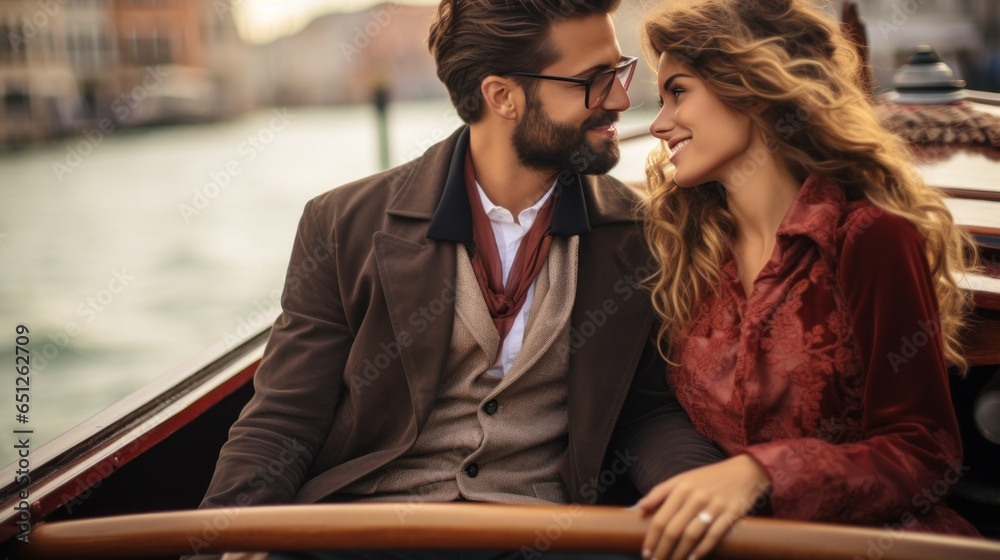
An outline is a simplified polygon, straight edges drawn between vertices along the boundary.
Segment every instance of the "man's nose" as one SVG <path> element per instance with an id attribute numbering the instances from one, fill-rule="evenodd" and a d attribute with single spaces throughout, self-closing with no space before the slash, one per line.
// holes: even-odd
<path id="1" fill-rule="evenodd" d="M 616 111 L 620 112 L 629 109 L 631 105 L 630 99 L 624 86 L 619 79 L 615 77 L 610 91 L 606 99 L 601 104 L 602 108 L 609 111 Z"/>

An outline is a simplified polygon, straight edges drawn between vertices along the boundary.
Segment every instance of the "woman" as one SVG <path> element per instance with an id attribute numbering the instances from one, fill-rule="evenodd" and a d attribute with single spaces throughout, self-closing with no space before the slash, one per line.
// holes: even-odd
<path id="1" fill-rule="evenodd" d="M 653 516 L 643 553 L 646 558 L 703 558 L 741 516 L 765 510 L 779 518 L 861 524 L 975 536 L 973 527 L 941 502 L 963 473 L 959 432 L 949 398 L 947 366 L 966 369 L 956 338 L 968 300 L 953 278 L 972 266 L 969 239 L 955 226 L 939 195 L 926 186 L 910 162 L 905 144 L 882 128 L 859 81 L 860 61 L 833 21 L 803 0 L 704 0 L 669 5 L 645 21 L 647 51 L 657 66 L 662 107 L 650 130 L 662 143 L 648 161 L 647 238 L 661 268 L 653 279 L 653 298 L 662 320 L 661 349 L 673 365 L 668 381 L 697 428 L 732 457 L 722 462 L 682 474 L 657 486 L 638 505 Z"/>

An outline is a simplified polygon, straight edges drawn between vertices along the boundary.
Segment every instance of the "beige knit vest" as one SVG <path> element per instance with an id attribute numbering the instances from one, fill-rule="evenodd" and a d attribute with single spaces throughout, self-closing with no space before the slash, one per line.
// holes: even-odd
<path id="1" fill-rule="evenodd" d="M 358 501 L 451 501 L 460 499 L 499 503 L 565 503 L 570 500 L 556 468 L 567 446 L 567 377 L 570 323 L 577 282 L 578 237 L 554 237 L 549 256 L 538 277 L 521 350 L 507 375 L 500 379 L 487 374 L 500 342 L 464 247 L 457 251 L 456 314 L 447 364 L 435 404 L 413 447 L 404 455 L 340 491 L 364 496 Z"/>

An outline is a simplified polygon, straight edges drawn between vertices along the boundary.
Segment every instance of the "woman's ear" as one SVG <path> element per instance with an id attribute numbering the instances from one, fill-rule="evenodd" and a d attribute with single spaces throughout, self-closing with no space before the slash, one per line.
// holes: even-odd
<path id="1" fill-rule="evenodd" d="M 488 110 L 504 119 L 511 120 L 517 119 L 524 104 L 524 98 L 523 89 L 512 79 L 491 75 L 484 78 L 481 84 L 481 92 Z"/>

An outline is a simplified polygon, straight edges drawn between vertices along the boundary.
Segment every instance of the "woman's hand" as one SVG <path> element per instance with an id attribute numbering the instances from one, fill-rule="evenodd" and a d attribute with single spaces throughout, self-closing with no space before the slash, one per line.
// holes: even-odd
<path id="1" fill-rule="evenodd" d="M 734 524 L 752 509 L 754 503 L 768 491 L 769 479 L 763 468 L 749 455 L 741 454 L 715 464 L 701 467 L 673 477 L 654 488 L 636 504 L 646 514 L 654 514 L 643 545 L 643 557 L 647 559 L 666 560 L 684 560 L 705 557 L 728 532 Z"/>

